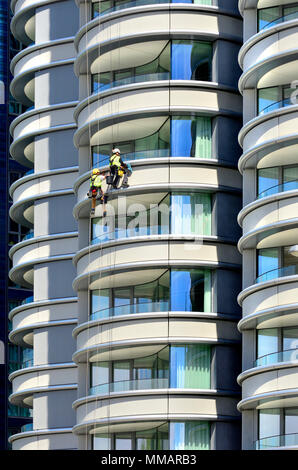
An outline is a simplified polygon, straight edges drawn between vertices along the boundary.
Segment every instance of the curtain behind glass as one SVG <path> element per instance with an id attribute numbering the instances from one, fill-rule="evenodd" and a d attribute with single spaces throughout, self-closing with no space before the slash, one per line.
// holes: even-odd
<path id="1" fill-rule="evenodd" d="M 173 193 L 171 197 L 171 234 L 211 235 L 211 195 L 206 193 L 197 193 L 185 194 Z"/>
<path id="2" fill-rule="evenodd" d="M 186 157 L 207 158 L 211 158 L 212 154 L 212 122 L 210 117 L 186 117 L 174 116 L 171 121 L 171 156 L 176 157 Z"/>
<path id="3" fill-rule="evenodd" d="M 209 450 L 210 446 L 210 426 L 209 422 L 203 421 L 191 421 L 187 422 L 170 422 L 170 450 Z"/>
<path id="4" fill-rule="evenodd" d="M 195 158 L 204 158 L 208 159 L 212 157 L 212 135 L 211 122 L 211 118 L 207 117 L 198 117 L 194 120 L 195 126 Z"/>
<path id="5" fill-rule="evenodd" d="M 170 351 L 170 387 L 175 388 L 210 389 L 211 379 L 210 369 L 211 355 L 210 345 L 202 344 L 190 344 L 192 345 L 171 346 Z"/>

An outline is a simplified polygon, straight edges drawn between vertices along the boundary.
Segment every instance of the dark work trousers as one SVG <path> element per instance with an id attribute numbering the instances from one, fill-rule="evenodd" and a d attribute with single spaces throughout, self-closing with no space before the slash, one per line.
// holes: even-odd
<path id="1" fill-rule="evenodd" d="M 117 188 L 118 184 L 119 184 L 120 176 L 119 177 L 118 172 L 119 168 L 115 165 L 111 165 L 113 166 L 110 166 L 110 175 L 113 176 L 113 180 L 111 184 L 114 188 Z"/>

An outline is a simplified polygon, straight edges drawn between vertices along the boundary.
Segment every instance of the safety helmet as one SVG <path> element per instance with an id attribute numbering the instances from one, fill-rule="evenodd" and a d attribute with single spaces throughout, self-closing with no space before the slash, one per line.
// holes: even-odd
<path id="1" fill-rule="evenodd" d="M 95 175 L 100 174 L 100 170 L 98 169 L 93 169 L 92 174 Z"/>
<path id="2" fill-rule="evenodd" d="M 119 153 L 120 154 L 121 153 L 119 148 L 114 148 L 112 151 L 113 154 Z"/>

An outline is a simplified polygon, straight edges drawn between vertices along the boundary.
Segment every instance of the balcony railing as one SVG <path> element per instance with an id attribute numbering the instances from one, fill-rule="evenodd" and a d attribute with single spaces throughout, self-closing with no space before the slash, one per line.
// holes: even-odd
<path id="1" fill-rule="evenodd" d="M 22 241 L 23 241 L 34 238 L 34 232 L 35 231 L 31 230 L 23 237 Z"/>
<path id="2" fill-rule="evenodd" d="M 165 0 L 134 0 L 123 3 L 120 3 L 112 7 L 107 9 L 100 13 L 95 7 L 97 2 L 96 1 L 93 7 L 93 18 L 124 9 L 129 8 L 146 5 L 162 4 L 169 3 L 177 3 L 177 1 Z M 213 5 L 213 0 L 201 0 L 196 2 L 196 4 L 207 5 Z M 195 2 L 192 0 L 180 0 L 179 3 L 184 3 L 191 4 Z"/>
<path id="3" fill-rule="evenodd" d="M 28 432 L 33 430 L 33 423 L 30 423 L 26 424 L 22 426 L 21 427 L 21 432 Z"/>
<path id="4" fill-rule="evenodd" d="M 298 446 L 298 433 L 290 433 L 292 434 L 279 435 L 263 438 L 257 441 L 256 440 L 255 446 L 256 450 L 264 450 L 269 449 L 267 450 L 277 447 L 287 447 Z"/>
<path id="5" fill-rule="evenodd" d="M 255 362 L 254 364 L 256 367 L 265 366 L 277 363 L 290 362 L 298 362 L 298 348 L 294 348 L 296 349 L 291 349 L 273 353 L 268 354 L 258 358 Z"/>
<path id="6" fill-rule="evenodd" d="M 298 189 L 298 180 L 292 180 L 281 184 L 273 186 L 263 191 L 258 195 L 258 199 L 264 198 L 264 197 L 279 193 Z"/>
<path id="7" fill-rule="evenodd" d="M 271 104 L 262 109 L 259 113 L 259 115 L 263 115 L 275 110 L 281 109 L 282 108 L 287 107 L 293 104 L 290 97 L 279 101 L 271 103 Z"/>
<path id="8" fill-rule="evenodd" d="M 128 238 L 140 236 L 161 235 L 169 235 L 169 224 L 164 225 L 150 225 L 133 229 L 129 228 L 125 229 L 116 228 L 115 230 L 103 233 L 99 236 L 92 239 L 91 243 L 93 244 L 102 243 L 106 242 L 110 240 L 117 240 L 123 238 Z M 106 228 L 110 228 L 107 225 Z"/>
<path id="9" fill-rule="evenodd" d="M 112 88 L 131 84 L 138 83 L 153 81 L 169 80 L 170 76 L 169 72 L 164 72 L 162 73 L 151 73 L 140 75 L 136 75 L 111 82 L 104 84 L 98 84 L 94 88 L 93 93 L 101 92 Z"/>
<path id="10" fill-rule="evenodd" d="M 89 395 L 95 395 L 108 394 L 116 392 L 124 392 L 136 390 L 160 389 L 169 388 L 169 378 L 150 378 L 148 379 L 139 379 L 123 381 L 119 381 L 110 383 L 103 384 L 91 387 L 89 391 Z"/>
<path id="11" fill-rule="evenodd" d="M 121 157 L 124 162 L 130 161 L 134 161 L 142 159 L 158 158 L 169 157 L 170 155 L 170 148 L 164 149 L 148 150 L 125 153 L 121 154 Z M 109 165 L 109 161 L 110 155 L 100 155 L 94 160 L 96 160 L 93 164 L 93 168 L 97 168 L 100 166 L 104 166 Z"/>
<path id="12" fill-rule="evenodd" d="M 21 364 L 21 368 L 24 369 L 29 367 L 33 367 L 34 364 L 33 359 L 33 358 L 22 362 Z"/>
<path id="13" fill-rule="evenodd" d="M 92 313 L 90 316 L 90 320 L 98 320 L 113 317 L 125 315 L 146 313 L 157 312 L 164 312 L 169 310 L 169 301 L 165 300 L 161 300 L 154 302 L 144 302 L 136 304 L 128 304 L 116 306 L 112 308 L 102 309 Z"/>
<path id="14" fill-rule="evenodd" d="M 261 275 L 256 279 L 256 283 L 259 283 L 275 279 L 281 277 L 291 276 L 296 275 L 298 274 L 298 264 L 294 264 L 296 265 L 292 265 L 276 269 L 274 269 L 265 273 Z"/>
<path id="15" fill-rule="evenodd" d="M 33 302 L 34 299 L 33 296 L 30 296 L 26 298 L 21 302 L 21 305 L 23 305 Z"/>
<path id="16" fill-rule="evenodd" d="M 263 27 L 260 31 L 267 29 L 282 23 L 285 22 L 293 20 L 298 18 L 298 11 L 296 12 L 294 12 L 287 15 L 282 16 L 272 21 Z"/>

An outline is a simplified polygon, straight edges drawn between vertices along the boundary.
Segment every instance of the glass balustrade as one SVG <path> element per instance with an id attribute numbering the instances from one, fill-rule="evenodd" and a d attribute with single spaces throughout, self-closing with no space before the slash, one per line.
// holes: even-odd
<path id="1" fill-rule="evenodd" d="M 91 320 L 96 320 L 125 315 L 158 312 L 164 312 L 169 310 L 169 301 L 159 301 L 153 302 L 147 301 L 149 302 L 145 302 L 136 304 L 125 304 L 114 307 L 101 310 L 92 313 L 90 317 Z"/>
<path id="2" fill-rule="evenodd" d="M 99 91 L 104 91 L 116 87 L 143 82 L 169 80 L 170 76 L 169 72 L 162 73 L 150 73 L 141 75 L 137 75 L 117 80 L 104 84 L 94 84 L 93 93 L 97 93 Z"/>
<path id="3" fill-rule="evenodd" d="M 260 439 L 261 440 L 256 441 L 255 448 L 256 446 L 256 450 L 262 450 L 271 449 L 277 447 L 287 447 L 298 446 L 298 433 L 292 433 L 294 434 L 289 434 L 272 436 Z"/>
<path id="4" fill-rule="evenodd" d="M 298 362 L 298 348 L 287 350 L 286 350 L 268 354 L 261 357 L 260 357 L 256 360 L 254 365 L 257 367 L 263 366 L 267 366 L 272 364 L 286 362 Z"/>
<path id="5" fill-rule="evenodd" d="M 30 296 L 26 298 L 21 302 L 21 305 L 23 305 L 33 302 L 34 298 L 33 300 L 33 296 Z"/>
<path id="6" fill-rule="evenodd" d="M 93 395 L 107 394 L 115 392 L 123 392 L 137 390 L 160 389 L 169 388 L 169 378 L 150 378 L 148 379 L 140 379 L 121 381 L 103 384 L 91 387 L 89 393 Z"/>
<path id="7" fill-rule="evenodd" d="M 21 427 L 21 432 L 29 432 L 33 430 L 33 423 L 30 423 L 26 424 L 22 426 Z"/>
<path id="8" fill-rule="evenodd" d="M 276 269 L 274 269 L 265 273 L 261 275 L 256 279 L 256 283 L 258 283 L 272 280 L 277 278 L 282 277 L 297 275 L 298 273 L 298 264 L 294 264 L 296 265 L 292 265 Z"/>
<path id="9" fill-rule="evenodd" d="M 258 200 L 259 199 L 282 192 L 284 192 L 298 189 L 298 180 L 291 180 L 293 181 L 288 181 L 284 183 L 277 185 L 271 187 L 266 190 L 261 192 L 258 196 Z"/>
<path id="10" fill-rule="evenodd" d="M 284 15 L 276 19 L 275 19 L 264 26 L 263 27 L 260 31 L 263 31 L 270 28 L 278 25 L 285 22 L 297 19 L 298 17 L 298 11 L 292 13 Z"/>
<path id="11" fill-rule="evenodd" d="M 291 100 L 291 97 L 289 97 L 282 100 L 275 102 L 272 103 L 260 111 L 259 115 L 263 115 L 273 111 L 276 110 L 286 107 L 287 107 L 293 104 Z"/>
<path id="12" fill-rule="evenodd" d="M 93 2 L 92 7 L 92 18 L 93 18 L 124 9 L 136 7 L 140 6 L 149 5 L 173 3 L 180 3 L 204 5 L 213 5 L 215 0 L 179 0 L 179 2 L 176 0 L 141 0 L 123 1 L 119 1 L 105 0 L 101 2 Z"/>

